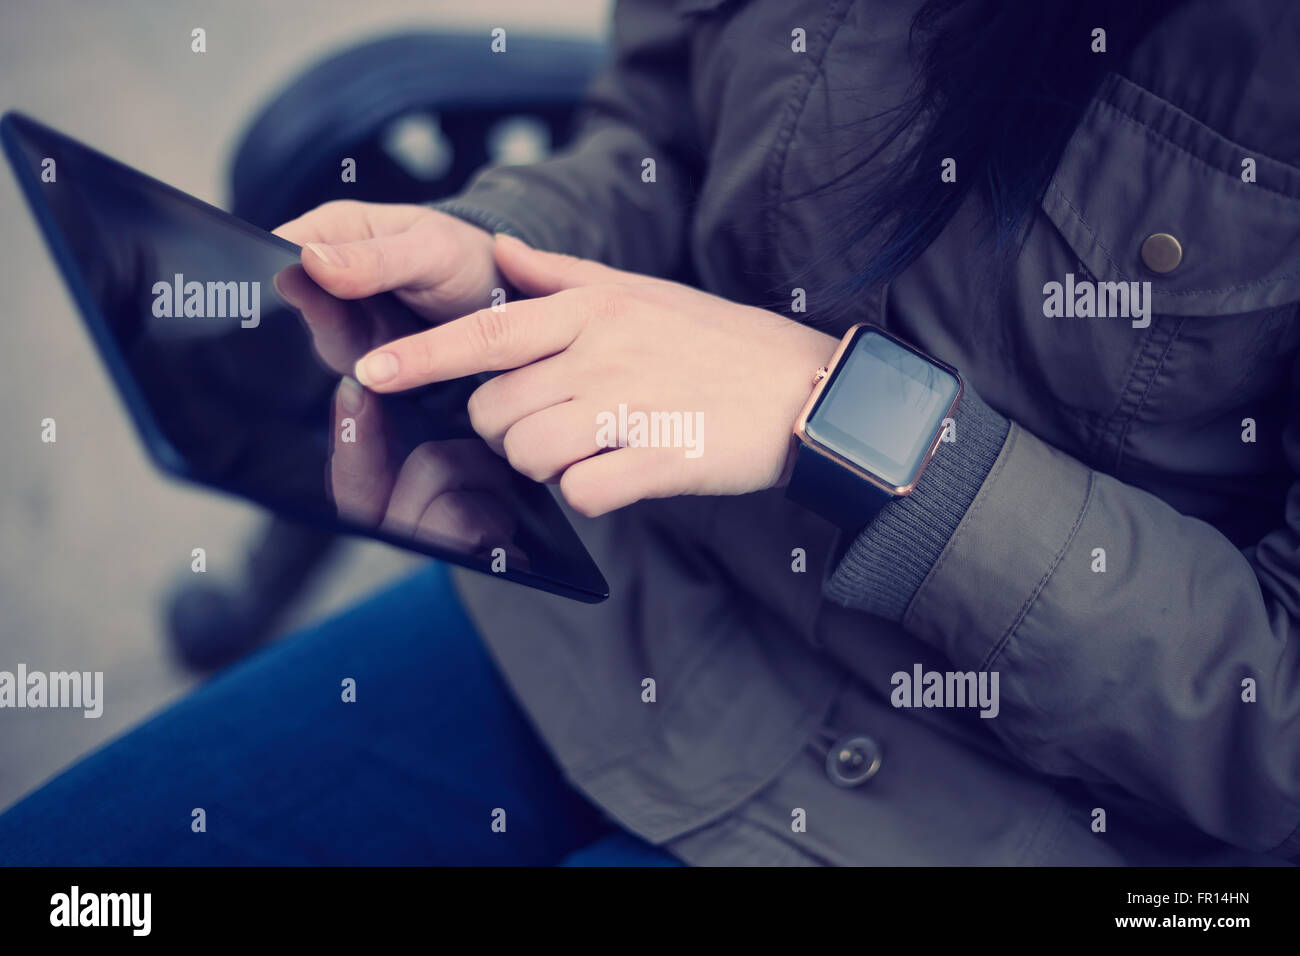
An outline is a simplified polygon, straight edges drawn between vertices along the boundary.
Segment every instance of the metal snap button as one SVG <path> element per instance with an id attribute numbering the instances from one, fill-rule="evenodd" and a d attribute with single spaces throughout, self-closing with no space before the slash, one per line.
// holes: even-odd
<path id="1" fill-rule="evenodd" d="M 1156 233 L 1147 237 L 1141 247 L 1141 258 L 1148 269 L 1157 274 L 1167 274 L 1177 268 L 1181 262 L 1183 251 L 1178 239 L 1167 233 Z"/>
<path id="2" fill-rule="evenodd" d="M 831 782 L 840 787 L 849 788 L 858 786 L 870 779 L 879 771 L 882 761 L 881 749 L 872 738 L 861 735 L 841 737 L 832 744 L 826 754 L 826 773 Z"/>

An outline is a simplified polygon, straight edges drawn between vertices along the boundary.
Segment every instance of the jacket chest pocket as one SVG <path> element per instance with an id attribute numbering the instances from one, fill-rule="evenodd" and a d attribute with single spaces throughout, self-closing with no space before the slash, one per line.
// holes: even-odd
<path id="1" fill-rule="evenodd" d="M 1077 410 L 1081 440 L 1095 460 L 1116 470 L 1199 472 L 1213 478 L 1215 457 L 1236 457 L 1221 474 L 1275 469 L 1277 455 L 1241 455 L 1243 418 L 1280 426 L 1291 368 L 1300 344 L 1300 170 L 1233 143 L 1165 100 L 1119 76 L 1109 76 L 1069 142 L 1043 200 L 1043 211 L 1059 233 L 1021 261 L 1026 313 L 1041 305 L 1045 329 L 1032 349 L 1043 364 L 1061 368 L 1059 400 Z M 1032 301 L 1032 271 L 1042 283 L 1042 300 Z"/>

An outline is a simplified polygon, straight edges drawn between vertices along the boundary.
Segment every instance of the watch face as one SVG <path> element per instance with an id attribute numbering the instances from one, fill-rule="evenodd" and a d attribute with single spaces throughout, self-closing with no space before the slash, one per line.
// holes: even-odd
<path id="1" fill-rule="evenodd" d="M 918 477 L 931 444 L 961 387 L 957 376 L 876 330 L 863 326 L 852 340 L 807 418 L 805 432 L 813 441 L 847 459 L 889 487 L 907 487 Z"/>

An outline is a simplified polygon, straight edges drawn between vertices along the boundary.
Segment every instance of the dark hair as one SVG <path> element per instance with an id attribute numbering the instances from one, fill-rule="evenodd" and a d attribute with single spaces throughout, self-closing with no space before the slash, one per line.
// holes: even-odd
<path id="1" fill-rule="evenodd" d="M 984 241 L 993 240 L 1002 269 L 1018 251 L 1066 144 L 1106 72 L 1118 69 L 1150 27 L 1183 0 L 1025 0 L 927 0 L 912 20 L 910 41 L 919 73 L 910 98 L 889 112 L 896 114 L 883 139 L 842 174 L 816 191 L 851 181 L 921 124 L 920 135 L 884 175 L 873 176 L 862 198 L 842 204 L 846 215 L 830 225 L 825 252 L 813 264 L 869 254 L 861 270 L 829 289 L 817 311 L 824 321 L 858 300 L 866 289 L 901 274 L 941 232 L 973 188 L 982 190 L 992 215 Z M 940 181 L 941 162 L 948 157 L 956 158 L 960 172 L 955 183 Z M 1106 30 L 1106 53 L 1092 52 L 1094 28 Z"/>

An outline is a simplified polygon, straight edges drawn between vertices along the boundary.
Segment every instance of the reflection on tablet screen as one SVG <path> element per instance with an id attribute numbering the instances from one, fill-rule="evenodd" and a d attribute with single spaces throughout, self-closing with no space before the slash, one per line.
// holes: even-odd
<path id="1" fill-rule="evenodd" d="M 5 142 L 25 188 L 150 447 L 172 470 L 306 520 L 338 525 L 464 565 L 585 600 L 600 600 L 607 586 L 547 488 L 515 473 L 469 427 L 465 401 L 477 382 L 464 380 L 381 397 L 341 377 L 372 344 L 427 327 L 388 295 L 351 303 L 331 298 L 306 277 L 294 246 L 108 159 L 28 119 L 11 114 L 5 118 Z M 317 299 L 312 329 L 292 305 Z M 53 159 L 54 181 L 41 181 Z"/>

